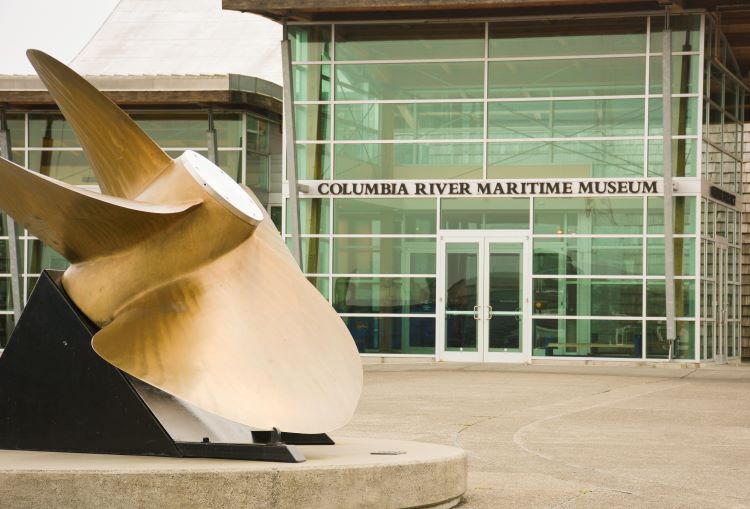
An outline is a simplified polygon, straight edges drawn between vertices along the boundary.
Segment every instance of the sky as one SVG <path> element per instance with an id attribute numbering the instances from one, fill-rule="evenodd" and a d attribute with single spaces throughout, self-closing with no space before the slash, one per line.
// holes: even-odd
<path id="1" fill-rule="evenodd" d="M 116 5 L 119 0 L 0 0 L 0 21 L 2 25 L 0 45 L 0 74 L 36 74 L 26 58 L 25 51 L 30 48 L 43 50 L 64 63 L 69 63 L 92 37 Z"/>

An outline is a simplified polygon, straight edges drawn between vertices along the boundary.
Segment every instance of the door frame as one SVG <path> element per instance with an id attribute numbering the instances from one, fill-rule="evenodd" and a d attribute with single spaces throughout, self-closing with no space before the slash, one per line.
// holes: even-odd
<path id="1" fill-rule="evenodd" d="M 715 319 L 714 330 L 714 361 L 718 364 L 726 364 L 728 361 L 728 348 L 729 344 L 728 331 L 727 294 L 729 288 L 728 281 L 728 243 L 723 238 L 717 238 L 716 244 L 715 263 L 714 273 L 715 277 L 714 292 Z"/>
<path id="2" fill-rule="evenodd" d="M 527 363 L 531 358 L 531 267 L 532 259 L 530 234 L 528 230 L 444 230 L 438 233 L 437 272 L 436 294 L 437 299 L 436 354 L 438 361 L 464 362 Z M 446 244 L 462 242 L 474 242 L 479 243 L 477 292 L 480 296 L 480 311 L 478 347 L 476 352 L 457 352 L 445 350 L 445 294 Z M 488 352 L 487 302 L 489 294 L 489 278 L 488 263 L 489 245 L 492 243 L 522 244 L 522 268 L 521 281 L 523 290 L 522 295 L 521 332 L 521 352 Z"/>

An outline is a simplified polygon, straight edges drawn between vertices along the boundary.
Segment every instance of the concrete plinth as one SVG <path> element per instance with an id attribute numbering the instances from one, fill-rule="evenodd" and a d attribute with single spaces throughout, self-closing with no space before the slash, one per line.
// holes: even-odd
<path id="1" fill-rule="evenodd" d="M 336 446 L 300 446 L 307 459 L 304 463 L 290 464 L 226 460 L 121 456 L 22 451 L 0 451 L 0 499 L 5 507 L 62 507 L 89 508 L 112 507 L 184 507 L 321 508 L 369 508 L 452 507 L 458 504 L 466 488 L 467 460 L 464 450 L 451 447 L 415 442 L 361 439 L 338 439 Z M 397 455 L 372 455 L 383 451 L 404 451 Z"/>

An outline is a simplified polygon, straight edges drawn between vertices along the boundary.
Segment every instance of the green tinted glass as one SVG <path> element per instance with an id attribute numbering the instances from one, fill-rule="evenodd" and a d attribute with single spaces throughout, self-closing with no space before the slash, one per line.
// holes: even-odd
<path id="1" fill-rule="evenodd" d="M 301 263 L 302 271 L 309 274 L 323 274 L 328 273 L 329 259 L 329 240 L 325 238 L 301 238 Z M 287 246 L 291 251 L 292 239 L 288 238 L 286 239 Z"/>
<path id="2" fill-rule="evenodd" d="M 382 313 L 405 314 L 435 314 L 435 278 L 423 278 L 419 277 L 407 278 L 353 277 L 333 278 L 333 306 L 339 313 Z"/>
<path id="3" fill-rule="evenodd" d="M 672 135 L 693 135 L 697 134 L 697 123 L 699 103 L 698 99 L 694 97 L 674 97 L 672 100 Z M 661 135 L 663 131 L 662 126 L 663 116 L 662 99 L 657 97 L 649 99 L 648 105 L 649 111 L 649 135 Z"/>
<path id="4" fill-rule="evenodd" d="M 548 234 L 639 234 L 643 232 L 643 198 L 629 198 L 537 198 L 534 202 L 534 232 Z"/>
<path id="5" fill-rule="evenodd" d="M 347 104 L 337 105 L 335 109 L 336 132 L 334 137 L 338 140 L 354 140 L 461 139 L 481 139 L 483 135 L 483 107 L 481 103 L 437 103 L 397 104 Z"/>
<path id="6" fill-rule="evenodd" d="M 329 299 L 329 280 L 327 276 L 310 276 L 306 278 L 321 294 L 325 299 Z"/>
<path id="7" fill-rule="evenodd" d="M 294 101 L 325 101 L 330 99 L 331 87 L 331 66 L 328 64 L 295 64 L 292 69 L 293 73 Z"/>
<path id="8" fill-rule="evenodd" d="M 239 151 L 218 151 L 218 156 L 217 165 L 228 174 L 231 178 L 237 182 L 241 182 L 242 170 L 242 153 Z"/>
<path id="9" fill-rule="evenodd" d="M 698 55 L 676 55 L 672 57 L 672 93 L 677 94 L 694 94 L 698 93 L 698 86 L 700 66 L 700 61 Z M 662 94 L 662 60 L 661 56 L 652 56 L 649 61 L 650 68 L 649 75 L 649 79 L 650 83 L 649 88 L 651 94 Z"/>
<path id="10" fill-rule="evenodd" d="M 427 23 L 401 24 L 348 25 L 336 25 L 336 59 L 340 61 L 349 60 L 386 60 L 484 58 L 484 23 Z"/>
<path id="11" fill-rule="evenodd" d="M 697 168 L 697 140 L 693 139 L 681 139 L 672 139 L 672 152 L 671 156 L 672 166 L 672 173 L 674 177 L 696 176 Z M 663 176 L 663 141 L 650 139 L 648 142 L 649 151 L 648 158 L 648 176 Z"/>
<path id="12" fill-rule="evenodd" d="M 614 100 L 587 100 L 492 103 L 488 105 L 489 137 L 495 138 L 606 136 L 642 135 L 644 126 L 644 99 L 616 99 Z"/>
<path id="13" fill-rule="evenodd" d="M 361 143 L 357 144 L 336 144 L 335 149 L 335 179 L 461 179 L 482 178 L 482 166 L 483 148 L 481 143 L 468 143 L 374 144 Z"/>
<path id="14" fill-rule="evenodd" d="M 679 234 L 693 234 L 696 230 L 696 198 L 693 196 L 679 196 L 673 198 L 673 217 L 674 233 Z M 663 233 L 664 229 L 664 201 L 662 197 L 648 197 L 647 202 L 648 229 L 646 233 Z"/>
<path id="15" fill-rule="evenodd" d="M 329 144 L 297 144 L 296 149 L 296 159 L 298 179 L 303 180 L 322 180 L 330 178 L 330 152 L 331 148 Z"/>
<path id="16" fill-rule="evenodd" d="M 67 183 L 75 185 L 97 185 L 97 181 L 90 167 L 87 159 L 82 151 L 28 151 L 28 168 L 34 170 L 38 171 L 42 174 Z"/>
<path id="17" fill-rule="evenodd" d="M 483 64 L 479 62 L 453 62 L 447 63 L 371 64 L 336 64 L 336 100 L 400 100 L 423 99 L 461 99 L 474 98 L 479 99 L 483 97 Z"/>
<path id="18" fill-rule="evenodd" d="M 579 316 L 641 316 L 643 299 L 642 292 L 643 280 L 589 279 L 549 279 L 533 279 L 534 314 L 541 314 Z"/>
<path id="19" fill-rule="evenodd" d="M 16 147 L 21 148 L 25 146 L 25 115 L 21 114 L 7 114 L 6 116 L 8 128 L 10 132 L 11 143 L 11 147 Z"/>
<path id="20" fill-rule="evenodd" d="M 670 28 L 672 32 L 672 52 L 693 51 L 700 51 L 700 15 L 686 15 L 682 16 L 670 16 Z M 664 16 L 653 16 L 651 19 L 651 31 L 650 52 L 661 52 L 663 39 Z"/>
<path id="21" fill-rule="evenodd" d="M 31 274 L 37 274 L 46 269 L 61 270 L 65 270 L 70 264 L 64 257 L 45 244 L 38 240 L 29 240 L 29 255 L 28 262 L 29 264 L 27 272 Z"/>
<path id="22" fill-rule="evenodd" d="M 300 233 L 304 235 L 310 234 L 314 235 L 319 234 L 329 234 L 330 203 L 328 199 L 322 198 L 299 198 L 299 219 Z M 286 215 L 287 213 L 287 234 L 289 227 L 290 207 L 287 199 Z"/>
<path id="23" fill-rule="evenodd" d="M 291 42 L 292 61 L 330 61 L 331 27 L 327 25 L 305 26 L 300 26 L 288 25 L 288 35 Z"/>
<path id="24" fill-rule="evenodd" d="M 330 109 L 329 105 L 323 104 L 311 104 L 309 105 L 295 105 L 295 132 L 297 141 L 307 141 L 330 140 Z"/>
<path id="25" fill-rule="evenodd" d="M 565 275 L 637 275 L 642 274 L 642 261 L 643 257 L 642 238 L 536 238 L 534 242 L 533 260 L 534 264 L 534 274 Z"/>
<path id="26" fill-rule="evenodd" d="M 644 144 L 642 140 L 622 140 L 602 141 L 589 141 L 517 143 L 488 143 L 487 178 L 567 178 L 608 177 L 643 177 L 643 156 Z"/>
<path id="27" fill-rule="evenodd" d="M 394 353 L 435 354 L 435 318 L 429 317 L 397 317 L 357 316 L 355 317 L 343 317 L 344 322 L 348 328 L 360 353 Z"/>
<path id="28" fill-rule="evenodd" d="M 333 272 L 337 274 L 435 274 L 436 266 L 436 250 L 434 238 L 405 239 L 401 238 L 334 238 Z"/>
<path id="29" fill-rule="evenodd" d="M 532 329 L 533 355 L 537 356 L 572 357 L 621 357 L 640 358 L 642 350 L 642 322 L 638 320 L 624 320 L 550 319 L 534 319 Z"/>
<path id="30" fill-rule="evenodd" d="M 67 147 L 76 147 L 80 146 L 77 138 L 72 128 L 62 115 L 46 114 L 29 114 L 29 141 L 28 139 L 29 147 L 36 148 Z"/>
<path id="31" fill-rule="evenodd" d="M 334 234 L 431 234 L 436 232 L 436 199 L 392 198 L 375 198 L 373 199 L 335 199 L 334 204 Z"/>
<path id="32" fill-rule="evenodd" d="M 675 279 L 675 316 L 680 317 L 695 317 L 695 281 L 691 280 Z M 647 280 L 646 311 L 648 317 L 662 317 L 666 316 L 665 298 L 665 282 L 662 280 Z"/>
<path id="33" fill-rule="evenodd" d="M 588 19 L 568 20 L 540 20 L 517 22 L 499 22 L 489 24 L 489 56 L 495 57 L 554 56 L 617 53 L 646 53 L 646 17 L 633 18 Z"/>
<path id="34" fill-rule="evenodd" d="M 687 238 L 674 238 L 674 272 L 676 276 L 691 276 L 695 274 L 695 239 L 691 237 Z M 647 244 L 648 248 L 647 253 L 647 270 L 648 275 L 665 275 L 665 270 L 664 265 L 665 259 L 663 238 L 647 238 Z"/>
<path id="35" fill-rule="evenodd" d="M 441 203 L 441 228 L 448 229 L 528 229 L 530 219 L 529 214 L 530 202 L 529 198 L 442 198 Z"/>
<path id="36" fill-rule="evenodd" d="M 161 147 L 174 148 L 191 147 L 202 148 L 207 147 L 207 139 L 208 119 L 207 114 L 203 113 L 180 114 L 168 115 L 153 113 L 141 113 L 131 115 L 139 126 Z"/>
<path id="37" fill-rule="evenodd" d="M 242 116 L 238 114 L 214 114 L 214 127 L 216 131 L 217 141 L 217 146 L 221 148 L 238 148 L 242 147 L 242 133 L 243 129 Z M 208 130 L 207 119 L 204 131 Z M 199 146 L 205 146 L 205 143 Z"/>
<path id="38" fill-rule="evenodd" d="M 628 95 L 644 95 L 646 68 L 646 57 L 629 57 L 623 58 L 543 60 L 490 62 L 488 70 L 488 97 L 501 98 L 565 96 Z"/>
<path id="39" fill-rule="evenodd" d="M 646 354 L 647 358 L 667 358 L 669 354 L 669 344 L 666 333 L 666 322 L 659 320 L 650 320 L 646 322 Z M 674 346 L 672 354 L 672 358 L 677 359 L 693 359 L 695 354 L 694 335 L 695 323 L 691 321 L 677 321 L 676 324 L 677 339 Z"/>

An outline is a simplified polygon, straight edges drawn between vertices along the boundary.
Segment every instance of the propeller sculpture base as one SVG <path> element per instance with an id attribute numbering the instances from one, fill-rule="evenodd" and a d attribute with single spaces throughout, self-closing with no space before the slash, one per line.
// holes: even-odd
<path id="1" fill-rule="evenodd" d="M 216 436 L 215 428 L 201 428 L 202 422 L 222 418 L 185 419 L 185 415 L 192 416 L 173 398 L 151 387 L 150 394 L 159 393 L 158 408 L 148 406 L 156 400 L 143 397 L 142 385 L 101 358 L 91 347 L 91 337 L 99 330 L 71 302 L 60 284 L 61 272 L 45 271 L 40 278 L 0 360 L 0 449 L 182 457 L 197 457 L 289 462 L 304 462 L 304 456 L 295 444 L 333 444 L 326 435 L 306 435 L 287 433 L 275 437 L 273 432 L 244 429 L 245 441 L 238 443 L 219 443 L 207 437 Z M 179 440 L 179 434 L 171 431 L 185 428 L 186 421 L 196 441 Z M 223 426 L 234 426 L 235 437 L 240 425 L 226 421 Z M 171 423 L 159 416 L 171 416 Z"/>

